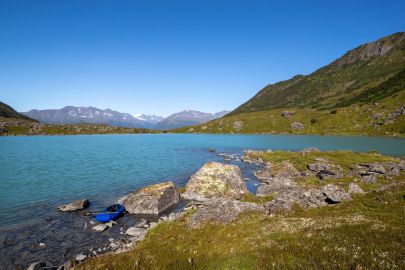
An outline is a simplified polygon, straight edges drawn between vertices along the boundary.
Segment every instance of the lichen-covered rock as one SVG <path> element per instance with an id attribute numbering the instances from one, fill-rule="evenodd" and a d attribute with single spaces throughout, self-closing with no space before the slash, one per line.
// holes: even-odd
<path id="1" fill-rule="evenodd" d="M 290 127 L 292 128 L 290 129 L 296 130 L 300 130 L 304 129 L 304 125 L 302 123 L 298 122 L 294 122 L 292 123 L 291 123 Z"/>
<path id="2" fill-rule="evenodd" d="M 259 212 L 267 214 L 267 210 L 262 206 L 254 203 L 244 202 L 228 198 L 212 198 L 205 201 L 204 204 L 199 207 L 196 212 L 192 217 L 190 222 L 192 226 L 195 226 L 205 222 L 211 221 L 221 223 L 228 223 L 236 219 L 240 213 L 247 212 Z"/>
<path id="3" fill-rule="evenodd" d="M 255 172 L 255 176 L 259 179 L 263 181 L 268 182 L 271 178 L 284 179 L 293 179 L 300 175 L 300 172 L 288 161 L 281 161 L 283 162 L 275 163 L 267 163 L 265 167 L 262 169 Z"/>
<path id="4" fill-rule="evenodd" d="M 341 187 L 335 185 L 329 184 L 327 184 L 321 188 L 322 193 L 327 197 L 326 202 L 331 204 L 338 203 L 344 201 L 352 200 L 352 199 L 349 193 L 345 192 Z"/>
<path id="5" fill-rule="evenodd" d="M 190 179 L 186 186 L 186 189 L 183 195 L 184 198 L 192 200 L 202 201 L 212 197 L 227 197 L 236 199 L 240 199 L 247 190 L 246 185 L 244 181 L 240 170 L 238 166 L 212 162 L 206 164 L 195 173 Z"/>
<path id="6" fill-rule="evenodd" d="M 368 174 L 363 174 L 361 177 L 361 181 L 368 184 L 374 184 L 377 180 L 377 178 L 375 174 L 370 174 L 366 173 Z"/>
<path id="7" fill-rule="evenodd" d="M 140 238 L 144 238 L 146 235 L 148 230 L 144 228 L 135 227 L 131 227 L 127 229 L 125 233 L 130 236 L 135 237 L 138 239 Z"/>
<path id="8" fill-rule="evenodd" d="M 80 210 L 84 209 L 90 206 L 90 203 L 88 199 L 81 199 L 83 200 L 78 200 L 70 203 L 68 204 L 62 205 L 58 207 L 59 211 L 64 212 L 68 212 Z"/>
<path id="9" fill-rule="evenodd" d="M 240 131 L 242 129 L 243 125 L 243 121 L 237 120 L 239 121 L 234 121 L 233 124 L 233 129 L 236 131 Z"/>
<path id="10" fill-rule="evenodd" d="M 378 163 L 372 163 L 374 164 L 370 164 L 369 172 L 381 174 L 386 174 L 386 171 L 383 165 Z"/>
<path id="11" fill-rule="evenodd" d="M 259 186 L 256 195 L 260 197 L 263 197 L 271 195 L 275 193 L 278 193 L 285 190 L 286 189 L 292 188 L 296 186 L 295 182 L 290 179 L 286 178 L 271 178 L 266 181 L 266 184 Z"/>
<path id="12" fill-rule="evenodd" d="M 123 201 L 125 208 L 129 213 L 134 214 L 152 214 L 157 215 L 178 203 L 180 198 L 179 193 L 174 184 L 171 181 L 157 184 L 142 188 L 134 192 L 129 194 Z"/>
<path id="13" fill-rule="evenodd" d="M 349 186 L 348 193 L 351 194 L 363 194 L 365 193 L 361 187 L 357 184 L 352 182 L 352 183 L 349 184 Z"/>

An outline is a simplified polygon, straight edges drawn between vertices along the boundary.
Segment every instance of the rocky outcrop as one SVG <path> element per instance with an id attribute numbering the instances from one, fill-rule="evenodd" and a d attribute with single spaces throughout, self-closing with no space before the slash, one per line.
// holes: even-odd
<path id="1" fill-rule="evenodd" d="M 84 209 L 90 206 L 90 203 L 88 199 L 81 199 L 83 200 L 78 200 L 70 203 L 68 204 L 62 205 L 58 207 L 59 211 L 64 212 L 68 212 L 80 210 Z"/>
<path id="2" fill-rule="evenodd" d="M 265 182 L 271 181 L 274 177 L 280 180 L 283 179 L 293 179 L 300 175 L 300 172 L 288 161 L 283 161 L 279 163 L 272 163 L 268 162 L 263 169 L 259 170 L 260 171 L 255 172 L 255 176 L 259 179 Z"/>
<path id="3" fill-rule="evenodd" d="M 192 226 L 195 226 L 205 222 L 211 221 L 221 223 L 228 223 L 236 219 L 240 213 L 247 212 L 256 212 L 267 213 L 266 209 L 262 206 L 255 204 L 256 203 L 243 202 L 229 198 L 212 198 L 205 201 L 204 204 L 198 207 L 196 213 L 192 217 L 190 222 Z"/>
<path id="4" fill-rule="evenodd" d="M 335 185 L 329 184 L 327 184 L 321 188 L 322 193 L 327 197 L 326 200 L 326 202 L 333 204 L 335 203 L 339 203 L 343 201 L 345 201 L 352 200 L 351 196 L 340 187 Z"/>
<path id="5" fill-rule="evenodd" d="M 292 130 L 303 130 L 305 126 L 301 123 L 299 122 L 292 122 L 290 126 Z"/>
<path id="6" fill-rule="evenodd" d="M 233 129 L 236 131 L 240 131 L 242 129 L 243 125 L 243 121 L 241 121 L 237 120 L 239 121 L 234 121 L 233 124 Z"/>
<path id="7" fill-rule="evenodd" d="M 247 189 L 240 170 L 237 166 L 213 162 L 206 163 L 206 164 L 192 176 L 186 186 L 185 192 L 183 195 L 184 198 L 192 200 L 203 201 L 208 198 L 217 197 L 226 197 L 236 199 L 240 199 Z"/>
<path id="8" fill-rule="evenodd" d="M 352 182 L 352 183 L 349 184 L 349 186 L 348 193 L 351 194 L 363 194 L 365 193 L 361 187 L 357 184 Z"/>
<path id="9" fill-rule="evenodd" d="M 307 167 L 310 171 L 316 174 L 316 176 L 322 180 L 324 180 L 332 178 L 338 178 L 342 177 L 341 168 L 332 164 L 327 160 L 322 158 L 317 158 L 315 163 L 308 164 Z"/>
<path id="10" fill-rule="evenodd" d="M 171 181 L 157 184 L 146 187 L 129 194 L 123 201 L 126 211 L 132 214 L 152 214 L 156 215 L 159 214 L 178 203 L 180 198 L 179 193 L 173 183 Z"/>

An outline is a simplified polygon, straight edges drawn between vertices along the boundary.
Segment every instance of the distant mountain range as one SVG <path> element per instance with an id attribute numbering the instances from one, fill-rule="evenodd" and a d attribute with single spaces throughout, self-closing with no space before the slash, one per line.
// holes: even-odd
<path id="1" fill-rule="evenodd" d="M 193 110 L 187 110 L 177 113 L 171 115 L 166 118 L 160 116 L 143 114 L 134 116 L 128 113 L 123 113 L 109 109 L 100 109 L 93 107 L 83 107 L 67 106 L 61 109 L 37 110 L 31 110 L 27 112 L 22 112 L 21 114 L 46 124 L 76 124 L 80 123 L 101 124 L 105 124 L 115 126 L 143 128 L 163 130 L 183 127 L 187 125 L 194 125 L 204 123 L 221 117 L 228 113 L 228 111 L 224 111 L 214 114 L 201 112 Z"/>

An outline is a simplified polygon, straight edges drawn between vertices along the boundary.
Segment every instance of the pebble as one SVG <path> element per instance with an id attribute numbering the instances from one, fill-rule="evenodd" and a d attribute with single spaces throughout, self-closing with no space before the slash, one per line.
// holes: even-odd
<path id="1" fill-rule="evenodd" d="M 46 247 L 46 244 L 44 243 L 39 243 L 39 246 L 42 247 Z"/>
<path id="2" fill-rule="evenodd" d="M 95 226 L 91 229 L 98 231 L 98 232 L 102 232 L 106 230 L 109 226 L 106 224 L 100 224 Z"/>
<path id="3" fill-rule="evenodd" d="M 80 254 L 76 256 L 76 261 L 80 262 L 84 261 L 87 257 L 87 256 L 83 254 Z"/>

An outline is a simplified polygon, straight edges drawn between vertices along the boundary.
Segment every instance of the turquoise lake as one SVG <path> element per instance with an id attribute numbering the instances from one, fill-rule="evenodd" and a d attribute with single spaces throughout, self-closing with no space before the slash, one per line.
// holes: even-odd
<path id="1" fill-rule="evenodd" d="M 320 136 L 270 135 L 206 135 L 148 134 L 146 135 L 99 135 L 0 137 L 0 214 L 2 218 L 1 225 L 16 225 L 29 222 L 33 217 L 41 216 L 60 204 L 82 198 L 88 198 L 101 207 L 114 202 L 116 198 L 137 188 L 162 181 L 171 180 L 178 186 L 184 185 L 190 175 L 200 168 L 206 161 L 222 160 L 217 154 L 221 152 L 239 153 L 247 149 L 269 149 L 300 150 L 306 147 L 317 147 L 323 150 L 342 150 L 365 151 L 377 150 L 384 154 L 398 156 L 405 156 L 405 139 L 366 137 Z M 216 148 L 216 153 L 208 152 L 209 147 Z"/>

